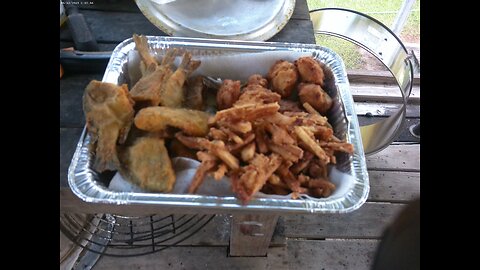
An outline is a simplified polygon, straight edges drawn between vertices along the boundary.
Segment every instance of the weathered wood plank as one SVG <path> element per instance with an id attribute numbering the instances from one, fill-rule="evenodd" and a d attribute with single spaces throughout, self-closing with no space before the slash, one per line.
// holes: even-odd
<path id="1" fill-rule="evenodd" d="M 280 32 L 267 41 L 272 42 L 285 42 L 296 43 L 315 44 L 315 39 L 313 33 L 313 23 L 309 20 L 301 20 L 291 19 Z"/>
<path id="2" fill-rule="evenodd" d="M 394 145 L 392 144 L 382 151 L 366 158 L 367 162 L 367 167 L 369 171 L 375 170 L 392 171 L 401 171 L 420 172 L 420 144 L 406 145 Z"/>
<path id="3" fill-rule="evenodd" d="M 67 175 L 71 160 L 75 151 L 75 149 L 83 129 L 81 128 L 60 128 L 60 187 L 68 187 L 68 182 Z"/>
<path id="4" fill-rule="evenodd" d="M 230 240 L 230 236 L 232 221 L 232 216 L 228 214 L 218 214 L 207 224 L 198 232 L 190 237 L 186 239 L 182 242 L 177 244 L 179 246 L 229 246 Z M 284 234 L 276 230 L 274 236 L 269 239 L 269 245 L 273 247 L 274 246 L 280 246 L 286 244 L 286 240 Z M 168 241 L 164 243 L 166 244 L 172 243 Z"/>
<path id="5" fill-rule="evenodd" d="M 352 240 L 336 240 L 311 241 L 299 240 L 288 240 L 288 260 L 290 269 L 315 269 L 342 270 L 346 269 L 365 270 L 370 270 L 374 259 L 375 254 L 379 241 L 375 240 L 358 239 Z"/>
<path id="6" fill-rule="evenodd" d="M 97 42 L 110 43 L 118 43 L 126 39 L 131 37 L 134 33 L 146 35 L 165 36 L 166 34 L 160 30 L 154 25 L 141 13 L 109 12 L 93 10 L 81 10 L 91 31 Z M 72 39 L 68 27 L 60 29 L 60 41 L 71 41 Z"/>
<path id="7" fill-rule="evenodd" d="M 161 36 L 167 35 L 159 29 L 144 17 L 142 13 L 106 12 L 94 10 L 84 10 L 82 12 L 97 42 L 104 43 L 119 43 L 124 40 L 130 38 L 134 33 L 146 35 Z M 315 43 L 313 32 L 312 22 L 309 20 L 291 19 L 280 32 L 267 41 L 281 42 L 291 42 L 293 41 L 301 43 Z M 60 40 L 65 42 L 72 40 L 68 27 L 62 27 L 60 30 Z M 110 30 L 115 28 L 115 31 Z"/>
<path id="8" fill-rule="evenodd" d="M 388 71 L 361 70 L 347 70 L 347 75 L 350 83 L 370 83 L 391 84 L 395 84 L 397 83 L 395 79 L 392 74 Z M 420 85 L 420 74 L 414 74 L 413 85 Z"/>
<path id="9" fill-rule="evenodd" d="M 285 235 L 287 238 L 306 238 L 315 239 L 338 238 L 350 238 L 355 239 L 368 238 L 372 238 L 376 239 L 380 238 L 387 225 L 389 225 L 403 208 L 406 204 L 399 204 L 367 202 L 358 209 L 350 213 L 342 214 L 296 215 L 282 216 L 285 220 Z"/>
<path id="10" fill-rule="evenodd" d="M 233 215 L 230 232 L 230 247 L 229 252 L 230 256 L 265 256 L 267 253 L 279 215 L 262 215 L 249 214 L 245 215 Z"/>
<path id="11" fill-rule="evenodd" d="M 403 104 L 397 103 L 390 103 L 368 102 L 355 102 L 354 106 L 356 114 L 359 115 L 383 116 L 389 116 L 398 111 Z M 406 117 L 411 117 L 420 118 L 420 105 L 408 104 L 406 110 L 407 114 Z"/>
<path id="12" fill-rule="evenodd" d="M 289 269 L 288 264 L 287 247 L 277 247 L 269 248 L 268 253 L 266 257 L 227 257 L 228 252 L 227 247 L 172 247 L 156 253 L 137 257 L 111 257 L 105 256 L 100 259 L 95 266 L 95 269 L 112 270 L 128 270 L 132 269 L 143 270 L 166 269 L 210 269 L 214 270 L 235 269 L 256 269 L 260 270 L 269 269 L 275 270 L 280 269 Z"/>
<path id="13" fill-rule="evenodd" d="M 409 128 L 411 126 L 420 123 L 420 118 L 407 118 L 406 117 L 405 122 L 403 127 L 397 135 L 394 140 L 396 142 L 405 142 L 420 143 L 420 139 L 415 137 L 410 133 Z M 380 121 L 386 117 L 375 117 L 365 116 L 359 115 L 358 117 L 359 125 L 362 126 L 368 125 L 379 122 Z"/>
<path id="14" fill-rule="evenodd" d="M 307 1 L 305 0 L 296 0 L 295 4 L 295 8 L 293 13 L 291 19 L 295 19 L 310 20 L 309 7 L 308 9 Z"/>
<path id="15" fill-rule="evenodd" d="M 401 103 L 403 99 L 400 90 L 397 85 L 387 84 L 381 84 L 359 83 L 351 83 L 350 86 L 350 90 L 352 94 L 354 101 L 359 102 L 370 101 L 393 102 L 397 103 Z M 418 104 L 420 101 L 420 86 L 413 86 L 411 93 L 408 100 L 412 104 Z"/>
<path id="16" fill-rule="evenodd" d="M 370 191 L 368 201 L 399 202 L 406 203 L 420 196 L 420 172 L 404 172 L 382 171 L 369 171 Z"/>

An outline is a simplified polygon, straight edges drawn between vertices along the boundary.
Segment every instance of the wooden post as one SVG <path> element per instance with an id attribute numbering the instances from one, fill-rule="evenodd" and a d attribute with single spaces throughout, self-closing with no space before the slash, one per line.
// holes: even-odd
<path id="1" fill-rule="evenodd" d="M 233 215 L 231 226 L 230 239 L 230 250 L 229 252 L 230 256 L 266 256 L 278 219 L 279 215 L 270 215 L 250 214 L 248 215 Z"/>
<path id="2" fill-rule="evenodd" d="M 392 25 L 391 30 L 398 36 L 399 36 L 411 11 L 411 9 L 415 1 L 416 0 L 404 0 L 395 20 L 393 24 Z"/>

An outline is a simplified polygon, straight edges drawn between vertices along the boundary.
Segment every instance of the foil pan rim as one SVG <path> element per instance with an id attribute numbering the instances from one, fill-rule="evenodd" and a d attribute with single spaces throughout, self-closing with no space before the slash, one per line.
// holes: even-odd
<path id="1" fill-rule="evenodd" d="M 167 47 L 172 46 L 203 48 L 212 48 L 223 50 L 258 51 L 256 52 L 281 50 L 300 51 L 311 51 L 314 55 L 320 53 L 328 58 L 335 77 L 338 92 L 342 100 L 348 126 L 347 140 L 354 145 L 355 152 L 351 157 L 350 167 L 354 180 L 351 189 L 342 197 L 333 199 L 325 198 L 316 200 L 302 199 L 292 200 L 265 198 L 253 198 L 247 205 L 243 205 L 241 201 L 233 197 L 206 196 L 202 195 L 119 192 L 109 190 L 95 181 L 96 173 L 88 169 L 89 153 L 85 143 L 87 139 L 86 128 L 84 128 L 68 170 L 68 183 L 73 193 L 85 202 L 102 204 L 131 205 L 154 205 L 160 207 L 170 206 L 187 207 L 192 207 L 200 209 L 237 210 L 254 211 L 276 211 L 288 213 L 348 213 L 360 208 L 367 200 L 370 188 L 365 156 L 362 143 L 358 119 L 354 110 L 354 104 L 343 60 L 332 50 L 318 45 L 297 43 L 244 41 L 170 37 L 158 36 L 148 36 L 149 43 L 157 43 Z M 102 81 L 116 83 L 129 50 L 133 50 L 134 44 L 131 37 L 120 43 L 114 50 L 102 80 Z"/>

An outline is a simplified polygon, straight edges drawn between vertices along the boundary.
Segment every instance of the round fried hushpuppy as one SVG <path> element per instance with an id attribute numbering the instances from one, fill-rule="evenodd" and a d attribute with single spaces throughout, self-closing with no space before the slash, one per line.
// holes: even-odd
<path id="1" fill-rule="evenodd" d="M 300 83 L 298 86 L 298 91 L 300 100 L 302 104 L 306 102 L 310 104 L 314 108 L 322 115 L 325 115 L 332 105 L 332 100 L 330 96 L 322 89 L 320 85 L 316 84 L 308 83 Z"/>
<path id="2" fill-rule="evenodd" d="M 228 79 L 224 80 L 217 93 L 216 99 L 217 105 L 218 110 L 221 110 L 230 108 L 238 99 L 241 93 L 240 89 L 241 87 L 241 82 Z"/>
<path id="3" fill-rule="evenodd" d="M 263 77 L 259 74 L 252 74 L 248 79 L 247 85 L 259 85 L 265 88 L 268 88 L 268 81 Z"/>
<path id="4" fill-rule="evenodd" d="M 296 67 L 294 64 L 284 60 L 278 60 L 270 69 L 268 73 L 267 78 L 270 82 L 271 89 L 279 94 L 283 97 L 289 97 L 295 86 L 298 79 L 298 72 Z"/>
<path id="5" fill-rule="evenodd" d="M 320 65 L 320 63 L 311 57 L 302 57 L 295 61 L 295 64 L 297 68 L 300 75 L 301 79 L 302 82 L 318 84 L 322 86 L 323 86 L 324 80 L 324 74 L 323 70 Z"/>

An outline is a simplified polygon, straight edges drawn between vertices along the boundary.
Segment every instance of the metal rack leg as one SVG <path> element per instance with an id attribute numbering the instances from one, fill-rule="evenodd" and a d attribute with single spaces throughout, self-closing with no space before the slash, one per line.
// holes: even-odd
<path id="1" fill-rule="evenodd" d="M 278 219 L 279 215 L 264 215 L 250 214 L 248 215 L 233 215 L 231 226 L 230 241 L 230 247 L 229 256 L 266 256 Z"/>

